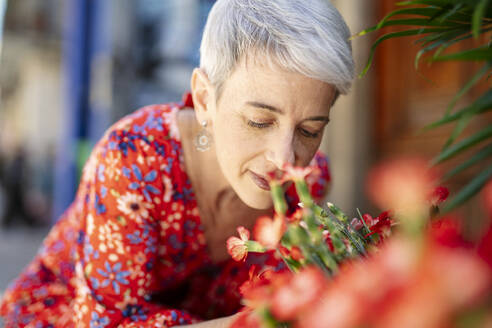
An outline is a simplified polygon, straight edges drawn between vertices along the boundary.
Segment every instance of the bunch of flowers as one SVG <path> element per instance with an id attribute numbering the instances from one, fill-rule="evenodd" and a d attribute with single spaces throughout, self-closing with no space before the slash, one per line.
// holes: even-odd
<path id="1" fill-rule="evenodd" d="M 446 188 L 436 187 L 437 175 L 429 170 L 423 160 L 406 159 L 388 163 L 373 170 L 368 181 L 368 192 L 375 203 L 383 208 L 392 208 L 374 218 L 367 213 L 351 220 L 337 207 L 328 202 L 326 210 L 314 203 L 305 182 L 309 169 L 285 166 L 285 175 L 279 179 L 272 176 L 270 184 L 276 213 L 273 218 L 260 217 L 253 230 L 254 241 L 250 239 L 250 232 L 243 227 L 238 228 L 240 238 L 230 237 L 227 244 L 229 252 L 235 260 L 243 261 L 249 252 L 262 252 L 274 249 L 290 270 L 280 273 L 269 270 L 257 271 L 254 265 L 250 271 L 250 279 L 241 288 L 245 308 L 231 327 L 438 327 L 461 326 L 488 327 L 492 322 L 492 228 L 479 242 L 473 243 L 462 238 L 458 219 L 439 216 L 438 206 L 449 195 Z M 288 180 L 294 181 L 300 200 L 300 209 L 287 217 L 282 184 Z M 486 204 L 492 209 L 492 181 L 485 193 Z"/>
<path id="2" fill-rule="evenodd" d="M 230 237 L 227 242 L 228 251 L 236 261 L 245 261 L 248 252 L 263 252 L 275 250 L 292 272 L 297 272 L 302 268 L 313 264 L 330 276 L 339 272 L 339 266 L 348 259 L 352 259 L 367 255 L 367 250 L 370 245 L 379 243 L 388 235 L 393 221 L 387 211 L 375 218 L 367 214 L 361 215 L 359 219 L 350 220 L 340 209 L 331 203 L 327 204 L 328 211 L 314 203 L 305 179 L 311 172 L 311 168 L 300 168 L 286 165 L 282 178 L 278 178 L 274 174 L 270 174 L 270 185 L 275 211 L 274 217 L 263 216 L 257 219 L 253 232 L 254 240 L 250 240 L 250 232 L 242 226 L 238 228 L 239 237 Z M 300 201 L 298 209 L 290 215 L 286 215 L 287 208 L 282 184 L 289 181 L 294 182 Z"/>

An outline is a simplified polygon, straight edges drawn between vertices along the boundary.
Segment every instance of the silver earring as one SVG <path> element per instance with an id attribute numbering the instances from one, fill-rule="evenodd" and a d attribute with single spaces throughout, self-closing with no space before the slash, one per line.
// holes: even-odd
<path id="1" fill-rule="evenodd" d="M 203 120 L 201 124 L 202 128 L 200 132 L 195 136 L 194 143 L 197 150 L 203 152 L 209 150 L 211 146 L 212 142 L 212 138 L 211 134 L 207 131 L 206 126 L 207 128 L 207 121 Z"/>

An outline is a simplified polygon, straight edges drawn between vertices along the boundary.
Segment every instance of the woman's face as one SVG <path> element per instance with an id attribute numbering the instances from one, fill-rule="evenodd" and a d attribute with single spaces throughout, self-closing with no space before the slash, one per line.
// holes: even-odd
<path id="1" fill-rule="evenodd" d="M 334 97 L 334 87 L 323 82 L 277 68 L 243 61 L 225 82 L 219 100 L 209 107 L 207 112 L 218 162 L 226 179 L 238 195 L 248 206 L 259 209 L 265 209 L 273 206 L 265 177 L 268 171 L 281 169 L 284 163 L 289 163 L 304 167 L 309 164 L 318 149 L 322 139 L 324 129 L 329 120 L 329 113 Z"/>

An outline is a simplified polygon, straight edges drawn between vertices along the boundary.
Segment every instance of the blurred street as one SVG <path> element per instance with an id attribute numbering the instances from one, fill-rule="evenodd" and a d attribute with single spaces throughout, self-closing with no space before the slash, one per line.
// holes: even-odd
<path id="1" fill-rule="evenodd" d="M 21 226 L 15 226 L 8 230 L 0 229 L 0 257 L 1 261 L 0 268 L 0 294 L 1 296 L 8 285 L 22 270 L 31 260 L 34 256 L 43 239 L 48 232 L 48 228 L 38 228 L 34 229 Z"/>

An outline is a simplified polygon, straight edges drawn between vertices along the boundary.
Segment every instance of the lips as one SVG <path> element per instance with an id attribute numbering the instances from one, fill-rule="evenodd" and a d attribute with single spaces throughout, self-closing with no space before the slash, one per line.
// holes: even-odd
<path id="1" fill-rule="evenodd" d="M 251 177 L 254 183 L 260 188 L 269 192 L 270 188 L 269 184 L 265 177 L 255 173 L 251 171 L 249 171 Z"/>

